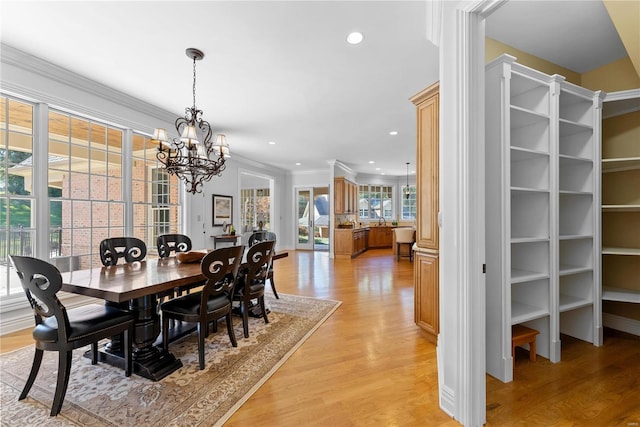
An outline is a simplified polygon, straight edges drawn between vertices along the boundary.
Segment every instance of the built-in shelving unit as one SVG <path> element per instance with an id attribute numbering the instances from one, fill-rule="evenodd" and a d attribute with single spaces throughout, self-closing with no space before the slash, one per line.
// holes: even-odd
<path id="1" fill-rule="evenodd" d="M 599 251 L 600 242 L 596 231 L 600 213 L 596 179 L 600 174 L 598 151 L 600 130 L 600 100 L 598 94 L 565 82 L 562 76 L 550 76 L 516 63 L 513 57 L 505 55 L 487 65 L 485 100 L 486 189 L 487 325 L 487 372 L 505 382 L 512 381 L 511 325 L 521 324 L 537 330 L 536 349 L 538 354 L 556 363 L 561 358 L 560 331 L 599 345 L 600 319 Z"/>
<path id="2" fill-rule="evenodd" d="M 629 91 L 607 94 L 604 104 L 602 151 L 602 299 L 605 303 L 604 310 L 613 314 L 621 310 L 623 318 L 625 310 L 638 313 L 638 309 L 629 309 L 629 304 L 640 304 L 640 90 Z M 640 322 L 640 316 L 635 316 L 634 322 Z"/>

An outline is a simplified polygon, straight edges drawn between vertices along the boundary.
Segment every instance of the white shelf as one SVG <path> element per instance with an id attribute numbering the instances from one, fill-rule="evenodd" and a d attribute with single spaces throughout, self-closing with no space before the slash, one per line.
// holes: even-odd
<path id="1" fill-rule="evenodd" d="M 581 273 L 584 272 L 591 271 L 593 268 L 589 266 L 578 266 L 563 264 L 562 263 L 559 267 L 559 275 L 562 276 Z"/>
<path id="2" fill-rule="evenodd" d="M 564 154 L 559 154 L 559 159 L 561 167 L 562 165 L 580 163 L 585 163 L 592 164 L 593 160 L 592 159 L 579 156 L 575 156 Z"/>
<path id="3" fill-rule="evenodd" d="M 586 234 L 563 234 L 559 235 L 559 240 L 573 240 L 588 239 L 592 239 L 594 235 Z"/>
<path id="4" fill-rule="evenodd" d="M 626 302 L 635 303 L 640 303 L 640 290 L 632 290 L 628 289 L 605 286 L 602 293 L 602 299 L 608 301 Z"/>
<path id="5" fill-rule="evenodd" d="M 525 322 L 544 317 L 549 315 L 549 310 L 542 308 L 533 306 L 518 302 L 512 302 L 511 309 L 511 324 L 513 325 Z"/>
<path id="6" fill-rule="evenodd" d="M 527 187 L 511 187 L 511 191 L 514 193 L 549 193 L 549 190 L 547 189 L 525 188 Z"/>
<path id="7" fill-rule="evenodd" d="M 640 205 L 639 205 L 633 204 L 635 205 L 603 205 L 602 207 L 602 211 L 605 212 L 640 212 Z"/>
<path id="8" fill-rule="evenodd" d="M 543 242 L 548 242 L 550 237 L 546 236 L 539 236 L 541 237 L 533 236 L 529 237 L 525 236 L 515 237 L 512 236 L 511 241 L 512 244 L 524 243 Z"/>
<path id="9" fill-rule="evenodd" d="M 519 283 L 549 278 L 549 273 L 537 272 L 528 271 L 519 269 L 511 268 L 511 283 Z"/>
<path id="10" fill-rule="evenodd" d="M 625 158 L 602 159 L 602 172 L 605 173 L 633 170 L 640 169 L 640 157 L 628 157 Z"/>
<path id="11" fill-rule="evenodd" d="M 564 195 L 580 195 L 591 196 L 594 194 L 590 191 L 582 191 L 564 190 L 559 190 L 559 194 Z"/>
<path id="12" fill-rule="evenodd" d="M 511 108 L 511 128 L 517 128 L 529 126 L 537 123 L 544 122 L 549 122 L 549 116 L 545 114 L 541 114 L 531 110 L 512 105 Z"/>
<path id="13" fill-rule="evenodd" d="M 578 297 L 561 293 L 559 295 L 559 311 L 564 312 L 592 305 L 592 300 L 590 299 Z"/>
<path id="14" fill-rule="evenodd" d="M 615 247 L 602 247 L 602 255 L 615 255 L 636 256 L 640 256 L 640 248 L 635 248 Z"/>
<path id="15" fill-rule="evenodd" d="M 570 121 L 563 119 L 559 119 L 560 137 L 564 137 L 580 133 L 592 133 L 593 131 L 592 126 L 582 124 L 575 122 Z"/>

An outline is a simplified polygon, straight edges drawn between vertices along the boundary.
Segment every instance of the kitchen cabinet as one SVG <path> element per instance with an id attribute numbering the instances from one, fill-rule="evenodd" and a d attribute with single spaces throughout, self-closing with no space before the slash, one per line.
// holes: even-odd
<path id="1" fill-rule="evenodd" d="M 351 228 L 338 228 L 334 230 L 334 256 L 337 258 L 352 258 L 360 254 L 368 249 L 369 233 L 369 228 L 359 228 L 355 229 Z"/>
<path id="2" fill-rule="evenodd" d="M 417 120 L 416 193 L 418 195 L 416 219 L 416 243 L 414 247 L 414 302 L 415 306 L 414 315 L 414 321 L 422 330 L 428 339 L 437 344 L 437 338 L 439 331 L 439 229 L 438 221 L 439 201 L 439 83 L 437 82 L 415 95 L 410 100 L 416 107 Z"/>
<path id="3" fill-rule="evenodd" d="M 334 208 L 335 214 L 357 214 L 358 187 L 356 184 L 343 177 L 336 177 L 334 180 Z"/>
<path id="4" fill-rule="evenodd" d="M 369 234 L 369 248 L 388 248 L 392 247 L 393 237 L 393 227 L 389 226 L 371 226 Z"/>

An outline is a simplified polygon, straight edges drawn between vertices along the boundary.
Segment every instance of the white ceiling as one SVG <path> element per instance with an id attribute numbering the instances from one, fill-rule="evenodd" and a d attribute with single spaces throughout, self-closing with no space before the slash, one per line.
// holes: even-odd
<path id="1" fill-rule="evenodd" d="M 328 160 L 338 159 L 360 173 L 405 176 L 407 160 L 415 167 L 415 110 L 408 98 L 438 79 L 438 49 L 426 40 L 426 9 L 424 1 L 283 1 L 231 1 L 96 1 L 74 2 L 0 0 L 0 18 L 2 42 L 180 115 L 192 100 L 192 64 L 183 51 L 190 46 L 204 50 L 205 58 L 197 63 L 197 105 L 217 133 L 226 133 L 233 153 L 287 170 L 326 170 Z M 603 7 L 594 8 L 589 1 L 568 2 L 555 13 L 542 12 L 539 2 L 509 2 L 491 17 L 486 29 L 491 37 L 577 71 L 602 64 L 591 61 L 602 54 L 620 55 L 611 46 L 612 35 L 609 27 L 595 38 L 608 40 L 602 53 L 582 26 L 579 32 L 551 19 L 558 14 L 571 21 L 586 19 L 594 13 L 602 15 Z M 364 33 L 364 43 L 353 47 L 345 42 L 347 34 L 355 29 Z M 572 44 L 568 52 L 560 50 L 576 35 L 587 48 L 586 56 Z M 598 21 L 587 26 L 593 33 L 609 25 Z M 393 130 L 400 132 L 396 137 L 388 134 Z"/>
<path id="2" fill-rule="evenodd" d="M 628 56 L 602 1 L 598 0 L 578 1 L 509 1 L 487 18 L 486 25 L 486 36 L 507 44 L 528 53 L 581 74 Z"/>

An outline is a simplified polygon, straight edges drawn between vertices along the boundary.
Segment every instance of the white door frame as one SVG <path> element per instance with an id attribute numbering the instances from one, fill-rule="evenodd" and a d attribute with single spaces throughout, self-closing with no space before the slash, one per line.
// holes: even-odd
<path id="1" fill-rule="evenodd" d="M 484 169 L 484 37 L 484 20 L 506 0 L 480 0 L 452 2 L 440 0 L 431 9 L 442 31 L 428 34 L 440 48 L 440 95 L 441 103 L 440 126 L 440 186 L 441 252 L 440 287 L 440 332 L 437 349 L 440 407 L 465 426 L 480 426 L 486 422 L 485 311 L 485 278 L 482 270 L 485 259 L 485 227 L 484 220 L 485 198 Z"/>

